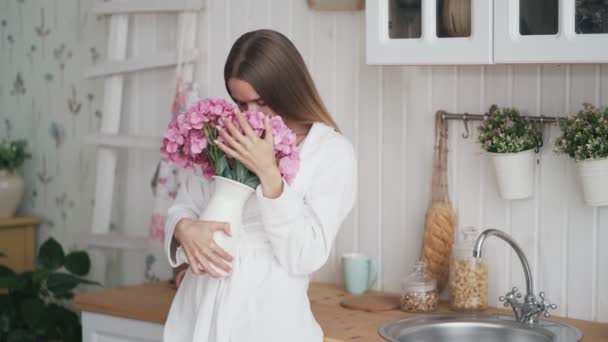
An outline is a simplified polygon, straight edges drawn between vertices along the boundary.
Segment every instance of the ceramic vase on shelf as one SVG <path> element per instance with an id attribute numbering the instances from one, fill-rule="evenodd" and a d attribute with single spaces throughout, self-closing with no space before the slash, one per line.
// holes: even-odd
<path id="1" fill-rule="evenodd" d="M 0 169 L 0 218 L 9 218 L 14 216 L 23 198 L 24 190 L 24 181 L 22 176 L 16 171 L 10 171 L 6 169 Z"/>
<path id="2" fill-rule="evenodd" d="M 534 185 L 534 176 L 535 154 L 534 148 L 529 150 L 513 153 L 488 153 L 492 160 L 496 175 L 500 196 L 505 199 L 510 200 L 524 199 L 532 196 Z"/>
<path id="3" fill-rule="evenodd" d="M 214 241 L 231 256 L 236 256 L 238 242 L 243 233 L 242 224 L 242 214 L 246 203 L 255 191 L 251 188 L 239 182 L 226 178 L 218 176 L 212 176 L 213 184 L 212 185 L 213 191 L 205 209 L 198 219 L 204 221 L 224 222 L 228 223 L 230 227 L 231 236 L 227 236 L 223 231 L 215 231 L 213 237 Z M 184 252 L 178 249 L 178 258 L 185 262 L 187 260 Z M 223 276 L 229 275 L 225 271 L 210 264 L 217 272 Z"/>
<path id="4" fill-rule="evenodd" d="M 584 195 L 585 203 L 590 206 L 608 206 L 608 158 L 602 159 L 589 159 L 578 162 L 578 168 Z"/>

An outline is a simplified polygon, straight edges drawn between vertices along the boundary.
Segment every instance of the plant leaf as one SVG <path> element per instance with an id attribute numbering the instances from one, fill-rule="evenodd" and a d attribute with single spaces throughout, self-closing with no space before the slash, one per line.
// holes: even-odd
<path id="1" fill-rule="evenodd" d="M 70 300 L 74 298 L 74 293 L 67 291 L 69 292 L 61 292 L 55 293 L 55 298 L 60 299 Z"/>
<path id="2" fill-rule="evenodd" d="M 248 176 L 243 183 L 244 184 L 250 187 L 255 190 L 259 184 L 260 183 L 258 177 L 254 175 L 248 175 Z"/>
<path id="3" fill-rule="evenodd" d="M 2 314 L 0 314 L 0 332 L 2 333 L 6 333 L 10 331 L 11 325 L 11 320 L 9 314 L 5 312 L 2 312 Z M 0 335 L 1 336 L 4 334 Z"/>
<path id="4" fill-rule="evenodd" d="M 225 155 L 222 155 L 217 161 L 216 165 L 215 166 L 215 171 L 216 175 L 223 175 L 225 169 L 228 169 L 228 164 Z"/>
<path id="5" fill-rule="evenodd" d="M 74 289 L 80 282 L 78 278 L 70 274 L 64 273 L 50 273 L 47 282 L 47 288 L 54 293 L 63 293 L 68 292 Z"/>
<path id="6" fill-rule="evenodd" d="M 58 269 L 63 266 L 65 255 L 64 251 L 60 244 L 53 238 L 49 238 L 40 248 L 39 257 L 39 261 L 42 266 L 49 270 L 53 271 Z"/>
<path id="7" fill-rule="evenodd" d="M 240 161 L 236 160 L 235 163 L 235 173 L 236 179 L 234 179 L 238 182 L 244 183 L 245 180 L 248 174 L 248 170 Z"/>
<path id="8" fill-rule="evenodd" d="M 6 275 L 4 276 L 0 276 L 0 288 L 5 289 L 13 290 L 18 288 L 20 284 L 16 276 L 12 275 Z"/>
<path id="9" fill-rule="evenodd" d="M 102 284 L 98 282 L 82 278 L 77 278 L 80 284 L 94 285 L 101 286 L 102 286 Z"/>
<path id="10" fill-rule="evenodd" d="M 13 270 L 3 265 L 0 265 L 0 276 L 12 275 L 15 276 L 16 274 Z"/>
<path id="11" fill-rule="evenodd" d="M 47 279 L 49 274 L 49 271 L 46 269 L 41 269 L 32 273 L 32 277 L 31 278 L 34 283 L 40 283 Z"/>
<path id="12" fill-rule="evenodd" d="M 90 272 L 91 262 L 88 253 L 84 251 L 75 251 L 68 254 L 65 259 L 65 268 L 70 272 L 79 276 L 84 276 Z"/>
<path id="13" fill-rule="evenodd" d="M 14 271 L 7 267 L 6 266 L 0 265 L 0 288 L 9 289 L 14 289 L 18 288 L 20 284 L 17 275 Z"/>
<path id="14" fill-rule="evenodd" d="M 97 282 L 77 277 L 71 274 L 58 272 L 56 273 L 51 273 L 47 281 L 47 288 L 55 294 L 59 293 L 63 296 L 67 296 L 67 293 L 72 291 L 74 288 L 80 284 L 85 284 L 102 286 Z"/>
<path id="15" fill-rule="evenodd" d="M 23 318 L 31 329 L 37 327 L 39 321 L 45 308 L 45 304 L 41 300 L 37 298 L 27 298 L 21 302 L 21 313 Z"/>
<path id="16" fill-rule="evenodd" d="M 81 342 L 82 330 L 79 318 L 77 314 L 70 310 L 64 307 L 58 306 L 56 310 L 56 314 L 59 319 L 58 324 L 60 328 L 63 339 L 62 340 L 66 342 Z"/>
<path id="17" fill-rule="evenodd" d="M 8 334 L 6 342 L 35 342 L 35 336 L 34 334 L 23 329 L 14 329 L 16 330 L 11 330 Z"/>
<path id="18" fill-rule="evenodd" d="M 19 291 L 19 294 L 26 297 L 37 297 L 39 293 L 40 287 L 40 283 L 35 283 L 32 279 L 33 272 L 28 271 L 16 275 L 18 286 L 13 290 Z M 16 295 L 15 293 L 10 296 Z"/>

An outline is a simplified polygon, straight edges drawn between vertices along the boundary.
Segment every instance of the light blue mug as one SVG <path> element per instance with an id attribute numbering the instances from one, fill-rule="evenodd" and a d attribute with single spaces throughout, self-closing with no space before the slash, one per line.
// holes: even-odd
<path id="1" fill-rule="evenodd" d="M 342 256 L 342 260 L 344 273 L 345 286 L 348 293 L 355 294 L 361 294 L 365 292 L 375 284 L 377 276 L 377 266 L 374 259 L 361 253 L 347 253 Z"/>

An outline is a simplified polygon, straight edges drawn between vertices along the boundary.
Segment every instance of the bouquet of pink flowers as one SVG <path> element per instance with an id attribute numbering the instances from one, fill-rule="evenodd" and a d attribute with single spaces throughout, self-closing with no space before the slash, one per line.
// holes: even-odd
<path id="1" fill-rule="evenodd" d="M 197 165 L 205 177 L 219 176 L 234 180 L 255 189 L 259 183 L 259 179 L 239 161 L 228 156 L 214 143 L 216 139 L 223 143 L 223 137 L 218 135 L 217 126 L 225 128 L 225 122 L 229 121 L 242 132 L 244 132 L 236 117 L 236 110 L 232 104 L 225 100 L 209 98 L 198 101 L 170 122 L 162 143 L 161 152 L 163 159 L 194 170 Z M 270 118 L 276 159 L 283 178 L 289 183 L 293 180 L 299 168 L 299 150 L 296 144 L 296 136 L 285 124 L 279 115 Z M 264 114 L 260 112 L 249 111 L 242 114 L 257 136 L 261 137 L 264 133 Z"/>

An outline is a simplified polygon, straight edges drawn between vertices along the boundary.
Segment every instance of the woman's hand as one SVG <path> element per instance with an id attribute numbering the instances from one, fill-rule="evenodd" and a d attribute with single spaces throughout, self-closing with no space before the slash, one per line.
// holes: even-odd
<path id="1" fill-rule="evenodd" d="M 229 121 L 225 122 L 227 130 L 217 127 L 220 133 L 227 143 L 225 144 L 216 140 L 215 142 L 221 150 L 229 156 L 239 161 L 248 169 L 257 175 L 260 180 L 263 192 L 266 197 L 275 198 L 279 196 L 282 192 L 283 181 L 276 162 L 273 139 L 272 129 L 268 115 L 264 119 L 265 131 L 264 138 L 258 137 L 240 112 L 236 111 L 236 116 L 244 132 L 242 133 Z"/>
<path id="2" fill-rule="evenodd" d="M 231 267 L 226 262 L 231 262 L 234 258 L 213 241 L 213 233 L 217 231 L 223 231 L 226 235 L 231 236 L 229 225 L 226 223 L 206 221 L 198 221 L 182 218 L 176 225 L 174 236 L 180 243 L 185 252 L 190 265 L 194 274 L 201 275 L 207 273 L 215 278 L 220 278 L 222 275 L 215 271 L 211 264 L 227 272 L 231 272 Z"/>

